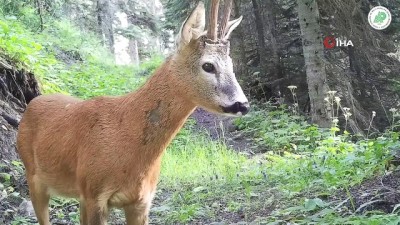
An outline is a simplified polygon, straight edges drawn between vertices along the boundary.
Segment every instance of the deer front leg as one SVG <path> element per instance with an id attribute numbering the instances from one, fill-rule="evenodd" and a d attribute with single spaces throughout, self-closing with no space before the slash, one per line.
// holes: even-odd
<path id="1" fill-rule="evenodd" d="M 124 207 L 125 215 L 127 223 L 127 225 L 148 225 L 148 221 L 149 207 L 145 206 L 138 206 L 134 204 L 131 204 L 131 205 Z"/>
<path id="2" fill-rule="evenodd" d="M 83 208 L 81 208 L 81 221 L 82 225 L 107 225 L 108 211 L 108 209 L 107 204 L 103 204 L 98 201 L 99 200 L 93 199 L 84 199 L 82 204 Z"/>

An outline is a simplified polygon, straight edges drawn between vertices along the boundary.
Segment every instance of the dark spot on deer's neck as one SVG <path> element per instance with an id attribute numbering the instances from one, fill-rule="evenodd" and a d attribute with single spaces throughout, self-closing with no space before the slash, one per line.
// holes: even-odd
<path id="1" fill-rule="evenodd" d="M 159 122 L 160 120 L 160 113 L 158 109 L 156 109 L 152 110 L 149 114 L 149 119 L 150 123 L 155 124 Z"/>
<path id="2" fill-rule="evenodd" d="M 150 123 L 151 124 L 159 124 L 159 123 L 161 119 L 161 101 L 158 101 L 156 108 L 153 109 L 148 112 L 148 120 Z"/>

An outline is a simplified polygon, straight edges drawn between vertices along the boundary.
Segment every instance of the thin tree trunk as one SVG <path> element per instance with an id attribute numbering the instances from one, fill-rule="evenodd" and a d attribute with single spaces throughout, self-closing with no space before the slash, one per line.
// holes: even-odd
<path id="1" fill-rule="evenodd" d="M 282 74 L 279 55 L 278 52 L 279 52 L 278 45 L 276 38 L 276 15 L 274 10 L 275 8 L 274 4 L 272 0 L 263 0 L 265 1 L 266 11 L 267 12 L 266 21 L 267 28 L 269 32 L 269 38 L 271 42 L 271 48 L 272 52 L 271 57 L 273 65 L 272 68 L 271 75 L 272 81 L 282 78 Z"/>
<path id="2" fill-rule="evenodd" d="M 114 53 L 114 41 L 113 20 L 113 11 L 111 8 L 111 4 L 109 0 L 98 0 L 97 3 L 97 15 L 98 23 L 102 36 L 103 40 L 103 44 L 108 47 L 111 52 Z"/>
<path id="3" fill-rule="evenodd" d="M 162 52 L 162 42 L 160 36 L 157 34 L 155 34 L 154 39 L 154 49 L 152 49 L 156 52 Z M 153 15 L 157 17 L 161 15 L 162 15 L 162 10 L 157 9 L 157 1 L 159 0 L 157 0 L 148 1 L 151 3 L 151 11 Z"/>
<path id="4" fill-rule="evenodd" d="M 114 36 L 114 52 L 115 60 L 116 64 L 121 65 L 128 65 L 133 63 L 136 64 L 137 60 L 133 59 L 136 56 L 132 54 L 131 48 L 131 44 L 132 40 L 120 34 L 116 33 Z M 113 24 L 116 28 L 121 29 L 127 29 L 129 26 L 129 22 L 127 14 L 123 11 L 117 10 L 114 15 L 114 20 Z"/>
<path id="5" fill-rule="evenodd" d="M 43 11 L 42 8 L 42 2 L 40 0 L 36 0 L 37 10 L 39 16 L 40 22 L 40 28 L 42 32 L 44 29 L 44 24 L 42 12 Z"/>
<path id="6" fill-rule="evenodd" d="M 261 72 L 265 77 L 267 71 L 265 57 L 267 53 L 266 48 L 263 23 L 264 25 L 263 19 L 261 15 L 258 0 L 252 0 L 253 8 L 253 14 L 254 12 L 256 26 L 258 38 L 258 51 L 260 59 L 260 64 Z"/>
<path id="7" fill-rule="evenodd" d="M 241 63 L 240 66 L 240 76 L 244 77 L 248 77 L 247 63 L 245 47 L 245 43 L 244 38 L 238 38 L 239 42 L 240 54 Z M 235 0 L 234 3 L 234 11 L 236 15 L 240 15 L 240 11 L 241 1 L 239 0 Z M 243 37 L 245 36 L 244 33 L 242 26 L 239 26 L 236 30 L 238 37 Z"/>
<path id="8" fill-rule="evenodd" d="M 304 58 L 305 58 L 305 62 L 310 103 L 312 122 L 317 124 L 322 127 L 330 127 L 330 120 L 325 105 L 324 99 L 326 94 L 327 94 L 328 88 L 326 81 L 326 72 L 323 59 L 324 57 L 322 40 L 321 35 L 321 30 L 319 22 L 319 12 L 317 2 L 314 0 L 297 0 L 298 6 L 298 12 L 302 37 Z"/>
<path id="9" fill-rule="evenodd" d="M 130 49 L 130 53 L 132 61 L 133 64 L 137 66 L 140 64 L 139 51 L 138 47 L 138 43 L 137 40 L 135 40 L 131 39 L 129 44 Z"/>

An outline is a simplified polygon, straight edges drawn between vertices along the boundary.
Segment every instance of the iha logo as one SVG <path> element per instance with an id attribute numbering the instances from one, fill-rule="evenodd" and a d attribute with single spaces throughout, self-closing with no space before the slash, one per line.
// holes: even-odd
<path id="1" fill-rule="evenodd" d="M 339 38 L 335 38 L 334 36 L 327 36 L 329 37 L 325 37 L 323 43 L 326 49 L 332 49 L 336 47 L 346 47 L 350 46 L 354 47 L 353 42 L 351 40 Z"/>

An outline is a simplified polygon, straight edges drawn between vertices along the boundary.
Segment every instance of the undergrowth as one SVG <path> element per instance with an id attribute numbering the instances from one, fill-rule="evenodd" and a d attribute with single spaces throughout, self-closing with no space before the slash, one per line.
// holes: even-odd
<path id="1" fill-rule="evenodd" d="M 198 221 L 223 221 L 224 214 L 229 215 L 237 220 L 250 222 L 256 219 L 255 224 L 396 224 L 400 222 L 398 206 L 389 214 L 377 211 L 373 212 L 355 213 L 356 208 L 346 208 L 340 202 L 330 199 L 341 191 L 345 191 L 378 174 L 385 173 L 395 150 L 400 147 L 399 134 L 395 132 L 388 132 L 374 138 L 351 141 L 351 136 L 346 132 L 339 136 L 337 129 L 321 129 L 305 122 L 304 118 L 292 116 L 283 108 L 272 108 L 268 105 L 268 110 L 258 109 L 250 115 L 236 120 L 236 124 L 245 132 L 251 132 L 260 145 L 268 145 L 268 151 L 251 157 L 228 149 L 223 143 L 210 141 L 204 134 L 194 133 L 187 129 L 180 133 L 168 150 L 163 159 L 163 163 L 159 194 L 163 196 L 155 202 L 160 202 L 152 212 L 172 224 L 180 223 L 185 224 Z"/>
<path id="2" fill-rule="evenodd" d="M 146 79 L 147 75 L 151 74 L 162 61 L 162 57 L 157 55 L 152 59 L 142 64 L 138 67 L 116 65 L 110 53 L 101 43 L 97 36 L 89 32 L 80 30 L 71 23 L 65 20 L 55 21 L 51 27 L 46 28 L 43 32 L 37 33 L 32 31 L 22 22 L 14 16 L 4 16 L 0 18 L 0 56 L 10 61 L 19 69 L 24 69 L 31 70 L 41 82 L 43 93 L 50 93 L 61 92 L 66 93 L 83 98 L 88 98 L 101 95 L 120 95 L 136 89 L 142 85 Z"/>

